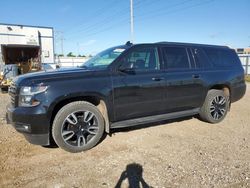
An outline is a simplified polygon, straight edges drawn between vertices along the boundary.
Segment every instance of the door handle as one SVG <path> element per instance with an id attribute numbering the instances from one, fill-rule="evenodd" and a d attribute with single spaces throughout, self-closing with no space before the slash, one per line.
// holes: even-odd
<path id="1" fill-rule="evenodd" d="M 152 80 L 155 81 L 161 81 L 165 79 L 164 77 L 153 77 Z"/>
<path id="2" fill-rule="evenodd" d="M 196 79 L 200 78 L 200 75 L 198 74 L 193 74 L 192 77 Z"/>

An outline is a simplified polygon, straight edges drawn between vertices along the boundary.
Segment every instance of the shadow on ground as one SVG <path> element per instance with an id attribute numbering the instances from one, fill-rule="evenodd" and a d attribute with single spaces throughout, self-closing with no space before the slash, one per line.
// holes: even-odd
<path id="1" fill-rule="evenodd" d="M 132 163 L 127 165 L 125 170 L 121 173 L 120 177 L 115 187 L 116 188 L 120 188 L 122 186 L 123 182 L 127 179 L 129 187 L 130 188 L 136 188 L 140 187 L 145 188 L 150 188 L 150 187 L 146 182 L 143 177 L 143 169 L 142 165 L 141 165 L 137 163 Z"/>

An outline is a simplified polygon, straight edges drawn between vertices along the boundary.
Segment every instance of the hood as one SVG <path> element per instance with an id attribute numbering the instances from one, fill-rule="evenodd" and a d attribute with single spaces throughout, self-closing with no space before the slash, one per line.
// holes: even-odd
<path id="1" fill-rule="evenodd" d="M 33 84 L 37 82 L 44 82 L 54 79 L 52 80 L 59 79 L 66 79 L 74 77 L 85 76 L 92 74 L 94 72 L 93 70 L 89 70 L 82 68 L 61 68 L 59 69 L 54 69 L 43 71 L 28 73 L 17 77 L 12 81 L 17 85 L 29 85 L 33 83 Z"/>

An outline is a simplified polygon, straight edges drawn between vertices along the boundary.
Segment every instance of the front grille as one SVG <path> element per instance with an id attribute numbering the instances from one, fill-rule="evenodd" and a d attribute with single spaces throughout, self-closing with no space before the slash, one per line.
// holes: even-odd
<path id="1" fill-rule="evenodd" d="M 17 92 L 17 88 L 15 84 L 11 84 L 11 86 L 9 88 L 9 94 L 11 98 L 11 103 L 15 108 L 17 106 L 18 98 Z"/>

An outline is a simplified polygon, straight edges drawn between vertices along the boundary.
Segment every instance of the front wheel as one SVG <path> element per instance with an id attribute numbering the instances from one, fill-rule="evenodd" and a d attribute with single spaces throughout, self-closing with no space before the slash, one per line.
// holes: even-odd
<path id="1" fill-rule="evenodd" d="M 225 95 L 225 93 L 221 90 L 217 90 L 213 89 L 208 92 L 208 93 L 204 103 L 201 109 L 199 114 L 202 120 L 206 121 L 210 123 L 218 123 L 222 121 L 225 117 L 228 111 L 230 102 L 229 101 L 229 97 Z"/>
<path id="2" fill-rule="evenodd" d="M 100 111 L 95 106 L 90 103 L 83 101 L 73 102 L 68 104 L 61 108 L 55 117 L 52 128 L 52 135 L 57 145 L 66 151 L 74 153 L 84 151 L 92 148 L 99 142 L 103 135 L 104 131 L 104 119 Z"/>

